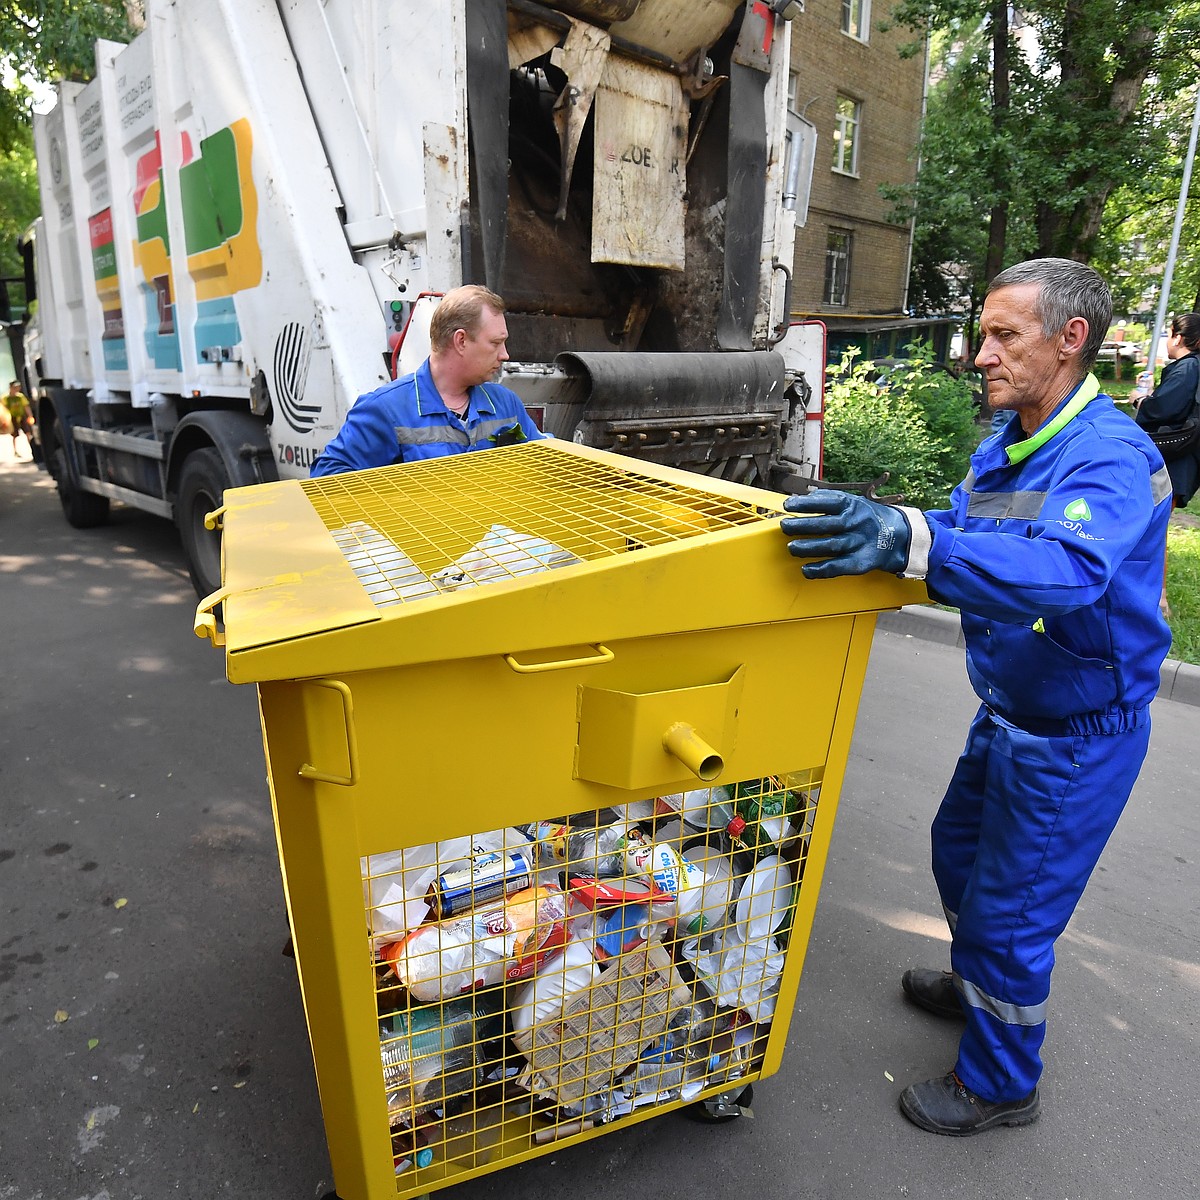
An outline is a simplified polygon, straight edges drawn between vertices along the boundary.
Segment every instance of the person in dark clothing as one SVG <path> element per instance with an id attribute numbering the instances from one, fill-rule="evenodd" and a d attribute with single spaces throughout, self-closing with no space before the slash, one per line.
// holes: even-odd
<path id="1" fill-rule="evenodd" d="M 1192 415 L 1200 383 L 1200 313 L 1193 312 L 1174 317 L 1167 343 L 1168 363 L 1163 372 L 1159 385 L 1138 407 L 1136 415 L 1137 424 L 1150 432 L 1182 425 Z M 1175 508 L 1181 508 L 1187 505 L 1200 487 L 1200 453 L 1176 459 L 1167 463 L 1173 489 Z"/>
<path id="2" fill-rule="evenodd" d="M 1168 364 L 1164 369 L 1159 386 L 1138 405 L 1135 419 L 1138 425 L 1150 432 L 1181 426 L 1193 413 L 1200 387 L 1200 313 L 1193 312 L 1174 317 L 1167 341 Z M 1189 503 L 1200 485 L 1200 454 L 1183 455 L 1166 463 L 1172 487 L 1174 508 L 1183 508 Z M 1164 575 L 1160 601 L 1160 610 L 1165 619 L 1170 619 L 1166 565 L 1164 560 Z"/>

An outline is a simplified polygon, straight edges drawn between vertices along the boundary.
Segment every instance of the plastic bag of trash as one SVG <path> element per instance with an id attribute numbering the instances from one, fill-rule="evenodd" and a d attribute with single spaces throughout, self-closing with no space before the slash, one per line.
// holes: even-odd
<path id="1" fill-rule="evenodd" d="M 367 523 L 359 521 L 331 531 L 331 536 L 375 605 L 383 607 L 438 594 L 438 588 L 401 549 Z"/>
<path id="2" fill-rule="evenodd" d="M 529 852 L 530 840 L 517 829 L 509 827 L 368 856 L 360 860 L 365 902 L 373 948 L 398 940 L 408 931 L 421 924 L 430 915 L 429 888 L 439 875 L 469 868 L 475 858 L 493 852 Z"/>

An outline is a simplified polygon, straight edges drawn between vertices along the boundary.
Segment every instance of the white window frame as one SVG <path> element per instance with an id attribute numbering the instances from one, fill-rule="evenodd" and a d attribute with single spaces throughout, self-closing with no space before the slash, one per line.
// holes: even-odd
<path id="1" fill-rule="evenodd" d="M 841 31 L 848 36 L 865 43 L 869 41 L 871 14 L 871 0 L 842 0 L 841 19 Z"/>
<path id="2" fill-rule="evenodd" d="M 848 303 L 853 247 L 853 230 L 830 226 L 827 231 L 827 241 L 825 259 L 825 277 L 823 294 L 824 304 L 845 307 Z"/>
<path id="3" fill-rule="evenodd" d="M 833 139 L 834 159 L 832 169 L 838 173 L 856 177 L 859 175 L 859 151 L 861 136 L 863 103 L 839 91 L 835 100 L 835 115 Z M 842 111 L 843 103 L 847 103 L 853 106 L 852 114 L 848 116 Z M 848 143 L 849 154 L 845 151 Z"/>

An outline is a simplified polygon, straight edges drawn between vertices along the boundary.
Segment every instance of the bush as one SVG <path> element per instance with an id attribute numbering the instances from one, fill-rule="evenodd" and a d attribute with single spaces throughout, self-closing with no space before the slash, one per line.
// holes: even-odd
<path id="1" fill-rule="evenodd" d="M 932 367 L 932 358 L 927 345 L 909 346 L 911 357 L 890 369 L 882 380 L 872 362 L 854 364 L 854 350 L 828 372 L 825 411 L 824 476 L 831 483 L 869 482 L 886 470 L 890 475 L 884 491 L 902 493 L 906 502 L 926 509 L 944 506 L 953 487 L 964 477 L 969 456 L 979 440 L 970 383 Z"/>

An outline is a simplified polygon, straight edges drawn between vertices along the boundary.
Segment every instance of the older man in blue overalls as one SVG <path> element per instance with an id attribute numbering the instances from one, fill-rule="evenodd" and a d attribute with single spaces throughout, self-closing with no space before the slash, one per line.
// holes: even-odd
<path id="1" fill-rule="evenodd" d="M 969 679 L 982 702 L 932 828 L 932 868 L 951 933 L 950 971 L 913 968 L 901 980 L 906 997 L 928 1011 L 966 1021 L 952 1072 L 905 1088 L 899 1099 L 903 1115 L 930 1132 L 959 1136 L 1036 1120 L 1053 952 L 1131 792 L 1149 744 L 1151 703 L 1171 637 L 1158 606 L 1173 489 L 1163 460 L 1147 436 L 1103 394 L 1089 371 L 1112 317 L 1110 290 L 1092 268 L 1060 258 L 1020 263 L 994 278 L 983 309 L 977 366 L 987 375 L 989 403 L 1015 416 L 980 445 L 947 510 L 923 512 L 824 489 L 788 499 L 782 524 L 791 554 L 814 561 L 801 568 L 809 580 L 881 569 L 925 581 L 931 598 L 960 609 Z"/>

